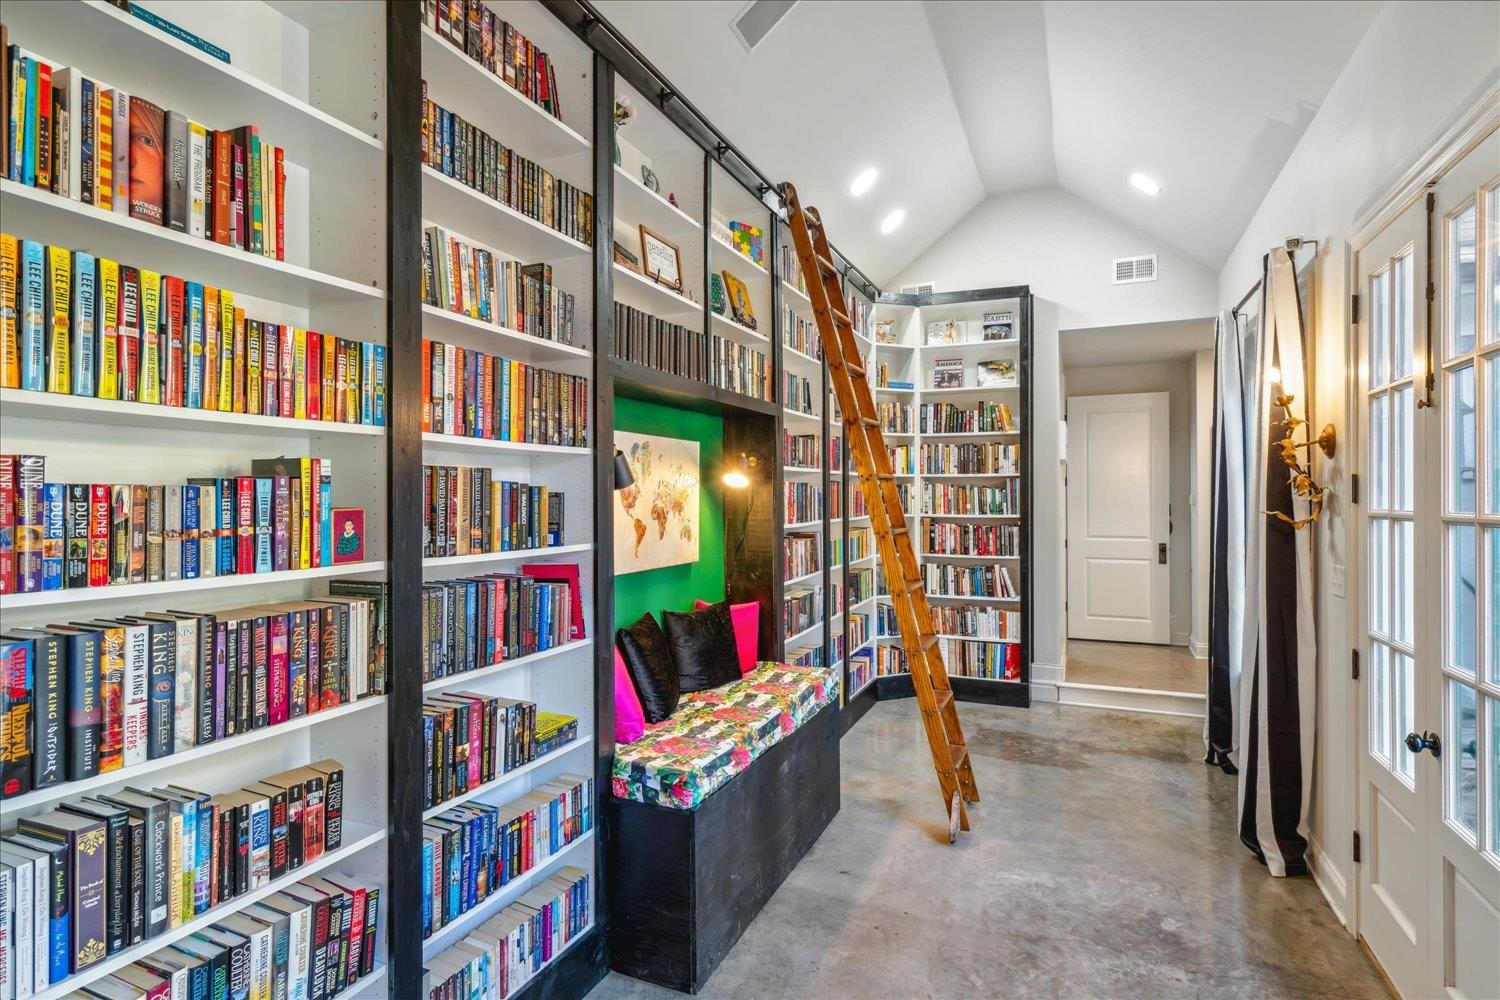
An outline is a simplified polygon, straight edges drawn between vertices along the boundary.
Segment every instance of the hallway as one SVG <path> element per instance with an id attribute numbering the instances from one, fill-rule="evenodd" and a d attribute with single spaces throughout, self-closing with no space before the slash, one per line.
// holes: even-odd
<path id="1" fill-rule="evenodd" d="M 1066 678 L 1071 683 L 1200 694 L 1206 692 L 1208 660 L 1194 658 L 1185 646 L 1172 646 L 1068 639 Z"/>
<path id="2" fill-rule="evenodd" d="M 744 935 L 700 995 L 713 998 L 1204 997 L 1387 997 L 1385 987 L 1357 944 L 1345 933 L 1310 878 L 1272 880 L 1234 836 L 1234 779 L 1202 766 L 1201 723 L 1157 716 L 1104 712 L 1042 704 L 1024 710 L 964 704 L 961 709 L 984 801 L 972 810 L 976 829 L 951 847 L 913 700 L 878 703 L 842 741 L 842 812 Z M 613 973 L 590 994 L 598 1000 L 681 996 Z"/>

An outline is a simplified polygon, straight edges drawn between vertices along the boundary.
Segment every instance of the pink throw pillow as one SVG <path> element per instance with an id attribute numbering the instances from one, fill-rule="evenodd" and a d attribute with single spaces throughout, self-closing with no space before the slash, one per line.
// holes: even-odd
<path id="1" fill-rule="evenodd" d="M 643 707 L 631 677 L 619 649 L 615 648 L 613 652 L 614 682 L 614 737 L 617 745 L 626 745 L 638 740 L 644 734 L 645 722 Z"/>
<path id="2" fill-rule="evenodd" d="M 755 670 L 757 663 L 758 639 L 758 626 L 760 605 L 757 601 L 730 605 L 730 614 L 736 641 L 737 655 L 741 675 L 746 676 Z M 709 602 L 697 600 L 694 605 L 694 611 L 709 607 Z"/>

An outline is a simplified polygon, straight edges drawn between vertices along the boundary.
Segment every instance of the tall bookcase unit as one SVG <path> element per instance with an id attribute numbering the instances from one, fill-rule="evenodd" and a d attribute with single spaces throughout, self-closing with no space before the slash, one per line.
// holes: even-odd
<path id="1" fill-rule="evenodd" d="M 581 436 L 513 413 L 486 426 L 474 414 L 439 417 L 444 393 L 452 396 L 452 386 L 424 385 L 421 454 L 433 525 L 441 524 L 442 481 L 470 477 L 466 491 L 501 482 L 511 498 L 496 503 L 487 517 L 516 521 L 518 506 L 527 507 L 533 536 L 469 545 L 434 540 L 421 560 L 421 578 L 431 596 L 438 581 L 469 580 L 492 574 L 531 574 L 536 566 L 575 565 L 581 593 L 582 634 L 556 635 L 509 658 L 476 659 L 474 669 L 441 676 L 430 670 L 420 689 L 425 703 L 458 691 L 532 702 L 538 710 L 577 718 L 577 735 L 561 746 L 422 811 L 423 824 L 469 803 L 508 807 L 527 793 L 564 775 L 593 776 L 595 769 L 595 631 L 609 622 L 596 618 L 596 427 L 576 426 L 584 412 L 596 419 L 593 389 L 597 379 L 595 239 L 582 218 L 596 183 L 592 54 L 538 3 L 501 1 L 488 3 L 497 24 L 503 21 L 551 59 L 552 76 L 512 84 L 502 71 L 485 67 L 485 51 L 421 23 L 420 69 L 425 99 L 443 111 L 427 110 L 420 178 L 422 239 L 410 249 L 421 254 L 426 293 L 420 309 L 425 371 L 433 373 L 464 350 L 479 359 L 461 367 L 465 378 L 479 378 L 480 388 L 536 397 L 543 408 L 562 407 Z M 592 876 L 590 913 L 598 914 L 597 834 L 591 829 L 551 848 L 546 857 L 421 940 L 419 970 L 567 865 Z M 600 947 L 592 926 L 572 938 L 525 989 L 533 993 L 551 988 L 571 953 Z M 456 277 L 465 270 L 494 274 L 501 292 L 484 304 L 469 279 Z M 511 190 L 501 188 L 491 149 L 510 151 Z M 556 86 L 559 115 L 522 90 L 538 92 Z M 543 201 L 550 176 L 572 186 Z M 472 132 L 443 124 L 451 115 L 467 123 Z M 445 164 L 438 143 L 457 148 Z M 460 512 L 457 534 L 473 524 Z M 492 55 L 503 64 L 504 37 Z M 597 953 L 571 965 L 597 963 Z M 548 497 L 525 497 L 539 486 Z"/>
<path id="2" fill-rule="evenodd" d="M 312 330 L 394 350 L 388 337 L 386 19 L 380 4 L 247 3 L 174 7 L 183 27 L 206 38 L 235 39 L 233 63 L 222 61 L 107 2 L 17 2 L 4 5 L 9 40 L 55 67 L 63 67 L 219 130 L 256 125 L 264 142 L 284 147 L 284 255 L 264 256 L 9 180 L 0 181 L 1 227 L 7 234 L 232 292 L 234 304 L 259 323 Z M 393 425 L 298 418 L 223 410 L 104 398 L 92 395 L 0 389 L 0 453 L 44 457 L 48 483 L 159 484 L 169 488 L 207 477 L 249 476 L 255 459 L 314 456 L 331 462 L 333 504 L 365 509 L 364 558 L 357 563 L 186 579 L 164 554 L 161 579 L 110 585 L 7 594 L 0 602 L 5 632 L 77 622 L 97 622 L 166 611 L 212 614 L 317 598 L 335 578 L 381 583 L 392 579 L 389 443 Z M 68 995 L 311 876 L 345 877 L 381 890 L 380 921 L 389 926 L 389 798 L 394 794 L 386 751 L 394 722 L 390 662 L 380 665 L 368 694 L 304 714 L 289 706 L 286 720 L 215 739 L 177 735 L 168 755 L 126 760 L 124 767 L 31 790 L 0 802 L 0 827 L 8 836 L 18 824 L 87 797 L 176 785 L 215 795 L 329 757 L 342 763 L 346 785 L 340 846 L 294 871 L 200 911 L 136 944 L 124 945 L 35 994 L 45 999 Z M 349 995 L 378 996 L 386 989 L 389 952 L 381 936 L 373 973 L 358 981 Z M 163 552 L 181 540 L 164 501 L 179 494 L 163 488 Z"/>
<path id="3" fill-rule="evenodd" d="M 947 293 L 879 296 L 873 313 L 875 394 L 900 483 L 907 488 L 908 519 L 927 581 L 945 659 L 956 695 L 962 700 L 1029 705 L 1031 622 L 1031 385 L 1031 296 L 1025 286 Z M 877 637 L 875 688 L 879 698 L 900 697 L 912 691 L 888 597 L 877 598 L 883 610 Z"/>

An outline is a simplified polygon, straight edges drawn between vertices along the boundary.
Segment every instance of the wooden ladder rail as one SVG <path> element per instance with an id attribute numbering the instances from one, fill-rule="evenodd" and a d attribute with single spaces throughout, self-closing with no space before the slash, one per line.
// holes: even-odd
<path id="1" fill-rule="evenodd" d="M 942 659 L 940 644 L 934 629 L 923 578 L 900 497 L 890 453 L 885 442 L 849 315 L 845 310 L 839 277 L 817 209 L 803 209 L 793 184 L 783 184 L 790 227 L 820 335 L 822 349 L 839 404 L 850 452 L 862 487 L 902 638 L 918 704 L 949 818 L 951 841 L 959 829 L 970 830 L 966 803 L 980 800 L 949 677 Z"/>

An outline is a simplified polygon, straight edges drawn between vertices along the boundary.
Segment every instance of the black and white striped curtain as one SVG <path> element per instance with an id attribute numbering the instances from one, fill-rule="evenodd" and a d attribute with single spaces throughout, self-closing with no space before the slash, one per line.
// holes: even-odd
<path id="1" fill-rule="evenodd" d="M 1298 531 L 1266 511 L 1280 511 L 1295 519 L 1307 516 L 1309 502 L 1291 491 L 1288 470 L 1270 444 L 1286 435 L 1281 423 L 1286 415 L 1274 402 L 1277 388 L 1294 398 L 1288 409 L 1305 418 L 1307 399 L 1301 302 L 1293 260 L 1283 248 L 1266 255 L 1258 311 L 1246 321 L 1226 312 L 1216 328 L 1215 447 L 1213 516 L 1214 562 L 1211 583 L 1210 669 L 1206 726 L 1207 761 L 1239 775 L 1238 815 L 1240 839 L 1278 876 L 1305 873 L 1315 711 L 1316 648 L 1312 598 L 1312 526 Z M 1272 383 L 1271 373 L 1279 370 L 1280 383 Z"/>

